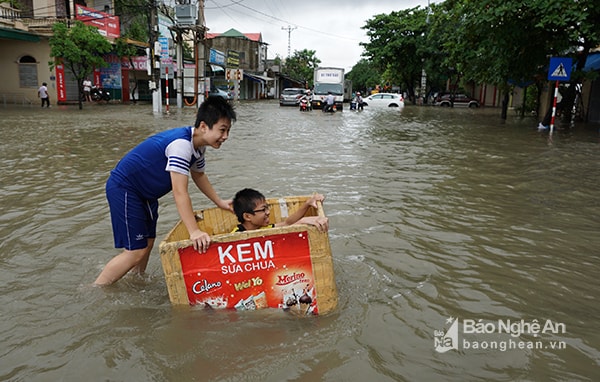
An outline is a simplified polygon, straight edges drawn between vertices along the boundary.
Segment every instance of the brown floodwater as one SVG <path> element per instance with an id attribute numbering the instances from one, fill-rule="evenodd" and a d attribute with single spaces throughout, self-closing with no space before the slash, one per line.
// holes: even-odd
<path id="1" fill-rule="evenodd" d="M 600 305 L 598 298 L 600 267 L 600 137 L 598 126 L 578 125 L 573 129 L 538 133 L 535 119 L 518 119 L 512 114 L 504 124 L 497 109 L 467 110 L 409 106 L 402 110 L 344 111 L 331 115 L 278 106 L 277 100 L 237 103 L 238 120 L 221 150 L 208 149 L 207 172 L 216 190 L 225 199 L 244 187 L 258 188 L 268 197 L 325 193 L 325 210 L 330 219 L 330 239 L 340 303 L 336 313 L 300 319 L 275 310 L 240 312 L 171 306 L 156 245 L 145 277 L 128 276 L 112 286 L 98 289 L 90 286 L 106 262 L 115 254 L 104 187 L 109 171 L 129 149 L 148 136 L 164 129 L 194 123 L 194 109 L 172 110 L 170 115 L 153 115 L 151 105 L 85 105 L 83 111 L 73 107 L 0 107 L 1 154 L 0 295 L 0 381 L 431 381 L 585 381 L 600 380 Z M 179 219 L 171 194 L 161 200 L 158 240 L 164 237 Z M 196 210 L 213 206 L 199 191 L 191 191 Z"/>

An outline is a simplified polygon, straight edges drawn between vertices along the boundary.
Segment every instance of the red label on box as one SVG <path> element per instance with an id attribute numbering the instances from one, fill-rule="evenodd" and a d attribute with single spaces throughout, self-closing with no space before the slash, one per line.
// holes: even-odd
<path id="1" fill-rule="evenodd" d="M 202 254 L 190 247 L 179 249 L 180 258 L 185 283 L 190 304 L 205 304 L 215 308 L 234 308 L 240 310 L 254 310 L 268 307 L 295 310 L 302 314 L 318 314 L 317 300 L 307 231 L 289 233 L 271 235 L 224 243 L 212 243 L 207 253 Z"/>

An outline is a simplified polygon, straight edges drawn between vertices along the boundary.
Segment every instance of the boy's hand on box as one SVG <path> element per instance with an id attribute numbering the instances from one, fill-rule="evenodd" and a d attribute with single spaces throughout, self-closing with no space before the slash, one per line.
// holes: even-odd
<path id="1" fill-rule="evenodd" d="M 306 203 L 315 208 L 317 208 L 317 202 L 323 202 L 325 198 L 322 194 L 316 194 L 316 193 L 312 195 L 312 197 Z"/>
<path id="2" fill-rule="evenodd" d="M 211 239 L 209 234 L 198 229 L 190 234 L 190 239 L 195 250 L 196 250 L 200 253 L 205 253 L 209 247 Z"/>

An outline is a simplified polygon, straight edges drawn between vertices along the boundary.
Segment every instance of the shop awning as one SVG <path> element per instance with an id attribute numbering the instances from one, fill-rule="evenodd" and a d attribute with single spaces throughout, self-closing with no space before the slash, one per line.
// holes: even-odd
<path id="1" fill-rule="evenodd" d="M 138 47 L 142 48 L 146 48 L 150 46 L 149 45 L 147 42 L 143 42 L 135 40 L 129 38 L 125 38 L 125 42 L 128 44 Z"/>
<path id="2" fill-rule="evenodd" d="M 589 54 L 586 61 L 586 65 L 584 66 L 583 71 L 589 71 L 600 70 L 600 53 L 596 53 L 594 54 Z"/>
<path id="3" fill-rule="evenodd" d="M 264 83 L 269 81 L 273 81 L 274 79 L 269 77 L 253 74 L 249 74 L 245 72 L 243 73 L 244 77 L 246 77 L 251 80 L 255 82 Z"/>
<path id="4" fill-rule="evenodd" d="M 14 29 L 10 29 L 0 28 L 0 39 L 4 39 L 17 40 L 33 42 L 39 42 L 40 38 L 38 35 L 27 32 Z"/>

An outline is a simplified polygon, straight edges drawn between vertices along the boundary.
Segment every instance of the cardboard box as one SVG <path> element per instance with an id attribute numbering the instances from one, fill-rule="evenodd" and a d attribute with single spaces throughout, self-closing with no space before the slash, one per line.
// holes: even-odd
<path id="1" fill-rule="evenodd" d="M 279 308 L 299 315 L 328 314 L 337 308 L 337 292 L 328 233 L 319 232 L 313 225 L 299 225 L 231 233 L 238 223 L 235 215 L 219 208 L 212 208 L 196 212 L 198 227 L 211 235 L 211 244 L 207 253 L 201 254 L 193 249 L 187 230 L 180 220 L 160 244 L 160 255 L 170 299 L 173 305 L 191 305 L 202 304 L 214 308 L 230 308 L 240 310 L 251 310 L 265 308 Z M 309 196 L 295 196 L 291 197 L 266 199 L 270 208 L 270 223 L 281 221 L 304 205 Z M 305 216 L 325 216 L 321 203 L 317 208 L 310 207 Z"/>

